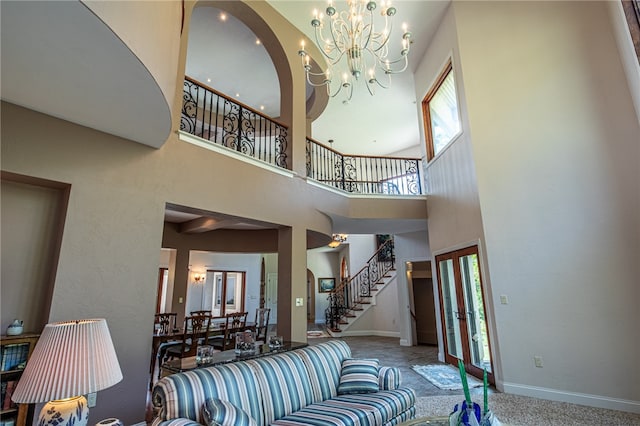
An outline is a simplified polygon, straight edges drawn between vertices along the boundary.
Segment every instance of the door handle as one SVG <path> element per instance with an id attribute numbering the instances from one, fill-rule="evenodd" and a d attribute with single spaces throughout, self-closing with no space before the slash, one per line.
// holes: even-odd
<path id="1" fill-rule="evenodd" d="M 460 320 L 466 320 L 466 317 L 464 312 L 457 312 L 456 310 L 455 314 L 457 319 Z"/>

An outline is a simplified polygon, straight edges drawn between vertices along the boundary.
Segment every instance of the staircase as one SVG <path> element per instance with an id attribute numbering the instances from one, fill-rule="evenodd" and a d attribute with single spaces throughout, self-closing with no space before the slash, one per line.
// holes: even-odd
<path id="1" fill-rule="evenodd" d="M 356 275 L 341 282 L 328 296 L 330 306 L 325 310 L 325 315 L 328 333 L 333 337 L 338 337 L 352 325 L 363 314 L 374 305 L 376 293 L 396 279 L 395 260 L 392 239 L 384 242 Z"/>

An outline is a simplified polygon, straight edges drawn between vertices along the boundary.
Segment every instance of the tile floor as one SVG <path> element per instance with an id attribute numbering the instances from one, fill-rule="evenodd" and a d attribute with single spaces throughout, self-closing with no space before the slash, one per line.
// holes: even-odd
<path id="1" fill-rule="evenodd" d="M 463 390 L 451 391 L 439 389 L 424 378 L 412 370 L 413 365 L 439 364 L 437 356 L 438 350 L 437 346 L 423 345 L 407 347 L 399 345 L 399 338 L 371 336 L 360 336 L 358 337 L 346 337 L 340 338 L 348 343 L 352 351 L 352 356 L 356 357 L 377 358 L 382 366 L 396 366 L 400 368 L 402 376 L 402 385 L 413 388 L 418 397 L 437 395 L 463 395 Z M 331 338 L 310 338 L 307 342 L 311 345 L 326 341 Z M 471 389 L 471 393 L 482 392 L 482 388 Z"/>

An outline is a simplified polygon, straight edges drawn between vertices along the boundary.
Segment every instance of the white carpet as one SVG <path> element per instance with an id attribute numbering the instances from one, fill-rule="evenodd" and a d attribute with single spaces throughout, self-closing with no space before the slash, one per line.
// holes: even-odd
<path id="1" fill-rule="evenodd" d="M 625 426 L 640 425 L 640 414 L 636 414 L 613 410 L 602 409 L 561 402 L 551 401 L 503 393 L 492 393 L 488 395 L 489 408 L 497 417 L 500 422 L 512 426 L 583 426 L 590 425 Z M 464 401 L 464 395 L 455 396 L 440 396 L 420 397 L 416 399 L 416 417 L 427 416 L 445 416 L 449 415 L 455 404 Z M 482 393 L 472 395 L 473 401 L 483 406 Z"/>
<path id="2" fill-rule="evenodd" d="M 440 389 L 449 390 L 459 390 L 463 389 L 459 370 L 449 365 L 441 364 L 433 364 L 429 365 L 414 365 L 412 369 Z M 467 381 L 470 388 L 483 386 L 483 383 L 467 373 Z"/>

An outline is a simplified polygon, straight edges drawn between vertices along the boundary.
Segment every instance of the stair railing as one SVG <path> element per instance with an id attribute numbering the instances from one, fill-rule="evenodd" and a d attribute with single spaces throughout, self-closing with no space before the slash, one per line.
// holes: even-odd
<path id="1" fill-rule="evenodd" d="M 340 331 L 340 324 L 344 322 L 349 314 L 356 310 L 361 309 L 362 304 L 366 302 L 367 298 L 372 296 L 373 289 L 389 271 L 395 268 L 395 261 L 393 240 L 389 239 L 383 243 L 357 274 L 342 281 L 328 296 L 329 306 L 325 311 L 326 324 L 331 331 Z"/>

